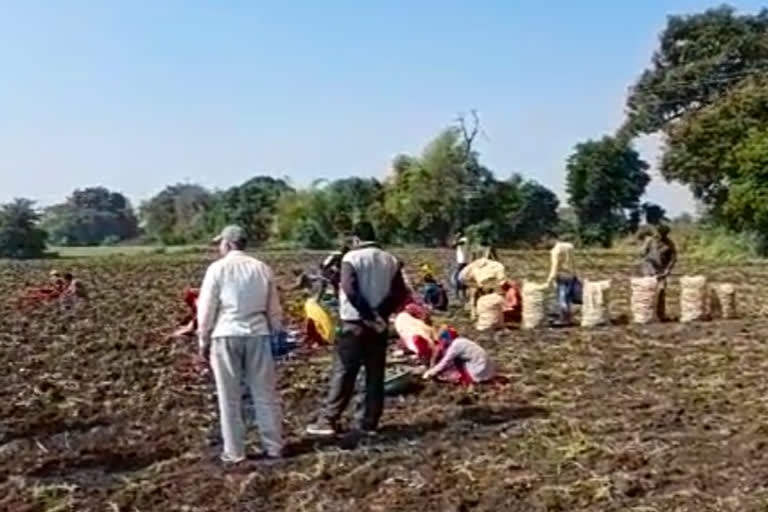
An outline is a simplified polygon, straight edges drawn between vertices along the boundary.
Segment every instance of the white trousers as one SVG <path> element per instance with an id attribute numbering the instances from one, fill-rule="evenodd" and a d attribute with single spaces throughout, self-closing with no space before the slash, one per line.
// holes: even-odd
<path id="1" fill-rule="evenodd" d="M 247 385 L 253 399 L 257 426 L 258 426 L 264 451 L 269 455 L 278 456 L 283 448 L 282 431 L 282 410 L 276 387 L 275 365 L 271 350 L 270 336 L 255 336 L 253 337 L 221 337 L 212 339 L 211 356 L 211 365 L 215 376 L 224 449 L 221 459 L 230 462 L 239 462 L 245 458 L 245 430 L 242 413 L 242 382 Z"/>

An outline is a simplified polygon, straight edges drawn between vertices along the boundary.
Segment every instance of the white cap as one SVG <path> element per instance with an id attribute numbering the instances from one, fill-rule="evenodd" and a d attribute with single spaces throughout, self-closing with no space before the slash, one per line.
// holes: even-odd
<path id="1" fill-rule="evenodd" d="M 229 225 L 224 228 L 218 236 L 213 239 L 213 243 L 220 243 L 221 241 L 234 242 L 242 242 L 246 241 L 246 234 L 244 230 L 240 227 L 235 225 Z"/>

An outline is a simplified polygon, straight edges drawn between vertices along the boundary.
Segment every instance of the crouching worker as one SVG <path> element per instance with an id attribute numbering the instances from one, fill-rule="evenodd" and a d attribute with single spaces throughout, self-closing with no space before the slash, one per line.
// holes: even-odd
<path id="1" fill-rule="evenodd" d="M 423 320 L 414 315 L 408 310 L 412 309 L 407 306 L 406 310 L 401 312 L 396 315 L 394 322 L 395 329 L 399 337 L 401 346 L 410 353 L 416 355 L 420 361 L 431 366 L 437 361 L 438 353 L 440 347 L 434 329 Z"/>
<path id="2" fill-rule="evenodd" d="M 325 345 L 333 343 L 335 332 L 335 324 L 331 316 L 320 303 L 316 297 L 312 297 L 307 299 L 304 305 L 305 317 L 305 323 L 304 328 L 306 341 L 310 346 Z"/>
<path id="3" fill-rule="evenodd" d="M 210 265 L 205 274 L 198 302 L 199 344 L 200 356 L 209 361 L 215 377 L 223 442 L 222 460 L 227 463 L 238 463 L 246 459 L 242 405 L 242 382 L 246 383 L 254 403 L 255 421 L 258 426 L 265 455 L 270 458 L 280 457 L 283 449 L 282 428 L 282 411 L 276 387 L 275 363 L 271 348 L 272 334 L 282 331 L 282 312 L 272 269 L 261 261 L 245 254 L 246 240 L 245 230 L 236 226 L 227 226 L 215 240 L 219 245 L 220 259 Z"/>
<path id="4" fill-rule="evenodd" d="M 437 282 L 432 273 L 428 273 L 423 276 L 422 299 L 425 304 L 434 310 L 446 312 L 448 308 L 448 296 L 443 286 Z"/>
<path id="5" fill-rule="evenodd" d="M 199 298 L 200 290 L 197 288 L 188 288 L 183 291 L 183 300 L 189 310 L 189 314 L 184 319 L 181 326 L 170 336 L 174 337 L 193 336 L 197 333 L 198 322 L 197 324 L 197 302 Z"/>
<path id="6" fill-rule="evenodd" d="M 436 377 L 440 380 L 468 385 L 492 381 L 496 375 L 495 365 L 491 361 L 486 351 L 476 343 L 464 337 L 459 337 L 454 328 L 442 328 L 439 335 L 440 342 L 444 345 L 443 355 L 439 362 L 423 374 L 423 379 L 431 379 Z"/>
<path id="7" fill-rule="evenodd" d="M 516 282 L 507 280 L 502 283 L 501 288 L 503 295 L 504 293 L 503 313 L 504 323 L 520 323 L 522 319 L 522 300 L 520 287 Z"/>

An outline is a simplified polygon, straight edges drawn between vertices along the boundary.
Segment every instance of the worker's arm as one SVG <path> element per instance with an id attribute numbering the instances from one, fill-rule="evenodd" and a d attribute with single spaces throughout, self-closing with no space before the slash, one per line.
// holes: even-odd
<path id="1" fill-rule="evenodd" d="M 438 375 L 448 367 L 458 355 L 457 344 L 453 341 L 439 362 L 424 373 L 423 377 L 426 379 L 432 378 Z"/>
<path id="2" fill-rule="evenodd" d="M 348 300 L 359 314 L 362 320 L 372 322 L 376 321 L 376 316 L 368 302 L 361 294 L 357 276 L 353 266 L 349 263 L 343 262 L 341 266 L 341 287 Z"/>
<path id="3" fill-rule="evenodd" d="M 669 263 L 663 274 L 663 277 L 666 278 L 670 275 L 673 269 L 677 262 L 677 253 L 676 248 L 672 242 L 668 242 L 670 243 L 669 249 L 671 252 Z"/>
<path id="4" fill-rule="evenodd" d="M 219 284 L 216 269 L 213 265 L 207 269 L 200 291 L 200 295 L 197 302 L 197 310 L 199 345 L 201 355 L 207 357 L 210 348 L 211 334 L 213 330 L 219 303 Z"/>
<path id="5" fill-rule="evenodd" d="M 651 249 L 651 246 L 653 242 L 653 238 L 648 236 L 645 240 L 641 249 L 641 255 L 644 259 L 648 255 Z"/>
<path id="6" fill-rule="evenodd" d="M 274 276 L 270 271 L 267 304 L 267 309 L 266 313 L 270 329 L 273 334 L 283 330 L 283 311 L 280 303 L 278 290 L 275 281 Z"/>
<path id="7" fill-rule="evenodd" d="M 385 319 L 401 308 L 411 293 L 411 292 L 405 280 L 401 265 L 399 270 L 395 274 L 390 285 L 390 290 L 388 295 L 378 309 L 379 315 Z"/>

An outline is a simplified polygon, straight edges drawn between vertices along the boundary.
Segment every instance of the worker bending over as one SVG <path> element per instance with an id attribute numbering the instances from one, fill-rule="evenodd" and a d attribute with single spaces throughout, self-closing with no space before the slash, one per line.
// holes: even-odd
<path id="1" fill-rule="evenodd" d="M 451 328 L 442 328 L 438 337 L 443 345 L 443 355 L 439 362 L 423 374 L 423 379 L 430 379 L 441 376 L 447 381 L 456 382 L 466 385 L 488 382 L 494 378 L 496 374 L 495 366 L 491 361 L 487 353 L 481 346 L 465 337 L 459 337 L 457 332 Z"/>

